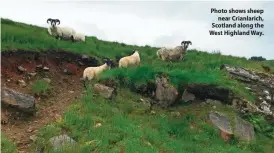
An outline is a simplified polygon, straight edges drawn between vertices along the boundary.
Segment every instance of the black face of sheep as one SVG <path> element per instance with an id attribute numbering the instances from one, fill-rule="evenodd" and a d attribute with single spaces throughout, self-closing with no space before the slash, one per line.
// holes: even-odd
<path id="1" fill-rule="evenodd" d="M 191 46 L 192 44 L 192 42 L 190 41 L 182 41 L 181 44 L 186 50 L 190 44 Z"/>
<path id="2" fill-rule="evenodd" d="M 111 68 L 115 67 L 113 61 L 111 59 L 105 58 L 103 60 L 104 64 L 105 63 Z"/>
<path id="3" fill-rule="evenodd" d="M 60 20 L 58 19 L 53 19 L 49 18 L 48 20 L 47 18 L 47 23 L 49 23 L 49 21 L 52 27 L 55 27 L 58 22 L 58 26 L 60 24 Z"/>

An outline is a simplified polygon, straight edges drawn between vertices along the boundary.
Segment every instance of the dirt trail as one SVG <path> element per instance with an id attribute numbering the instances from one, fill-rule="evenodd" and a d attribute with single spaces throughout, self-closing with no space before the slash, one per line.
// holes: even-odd
<path id="1" fill-rule="evenodd" d="M 16 91 L 34 96 L 31 92 L 32 85 L 36 79 L 47 78 L 51 80 L 50 84 L 53 89 L 51 94 L 46 97 L 36 98 L 37 100 L 36 106 L 38 110 L 35 116 L 29 116 L 23 115 L 17 110 L 1 107 L 2 121 L 7 121 L 7 123 L 2 125 L 1 131 L 6 135 L 8 139 L 14 142 L 17 146 L 19 152 L 26 152 L 29 148 L 32 142 L 30 137 L 36 135 L 39 129 L 43 127 L 47 124 L 61 117 L 64 112 L 69 105 L 77 101 L 81 96 L 83 89 L 82 82 L 79 80 L 86 65 L 91 66 L 97 64 L 95 60 L 82 60 L 80 56 L 75 56 L 75 54 L 63 52 L 59 52 L 54 54 L 51 52 L 46 52 L 42 53 L 21 51 L 21 52 L 2 53 L 1 68 L 1 88 L 5 87 L 13 89 Z M 42 64 L 43 67 L 48 67 L 50 71 L 42 73 L 38 73 L 34 78 L 30 79 L 26 78 L 26 73 L 35 72 L 36 66 Z M 23 79 L 27 83 L 27 87 L 21 87 L 17 82 L 19 79 Z M 21 66 L 27 70 L 22 75 L 18 71 L 18 66 Z M 64 69 L 70 70 L 70 75 L 64 73 Z"/>

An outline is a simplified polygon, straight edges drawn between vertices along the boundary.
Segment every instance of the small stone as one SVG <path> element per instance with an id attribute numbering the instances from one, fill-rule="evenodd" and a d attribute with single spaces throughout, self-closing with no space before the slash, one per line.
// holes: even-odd
<path id="1" fill-rule="evenodd" d="M 69 93 L 74 93 L 74 91 L 69 91 Z"/>
<path id="2" fill-rule="evenodd" d="M 24 87 L 28 86 L 27 85 L 25 81 L 23 80 L 19 80 L 16 82 L 20 85 L 18 86 Z"/>
<path id="3" fill-rule="evenodd" d="M 44 67 L 43 70 L 48 71 L 50 69 L 48 67 Z"/>
<path id="4" fill-rule="evenodd" d="M 35 67 L 37 68 L 42 68 L 42 64 L 40 64 Z"/>
<path id="5" fill-rule="evenodd" d="M 265 90 L 264 91 L 263 90 L 264 94 L 269 95 L 269 91 Z"/>
<path id="6" fill-rule="evenodd" d="M 103 125 L 100 123 L 96 123 L 95 127 L 101 127 Z"/>
<path id="7" fill-rule="evenodd" d="M 38 73 L 32 72 L 31 72 L 28 74 L 32 77 L 33 77 Z"/>
<path id="8" fill-rule="evenodd" d="M 32 140 L 34 143 L 36 141 L 37 137 L 38 136 L 32 135 L 29 137 L 31 141 Z"/>
<path id="9" fill-rule="evenodd" d="M 22 72 L 25 72 L 27 70 L 21 66 L 18 66 L 18 70 Z"/>
<path id="10" fill-rule="evenodd" d="M 50 81 L 52 80 L 48 78 L 44 78 L 42 79 L 48 83 L 52 82 Z"/>
<path id="11" fill-rule="evenodd" d="M 30 128 L 26 131 L 29 133 L 33 132 L 33 129 Z"/>

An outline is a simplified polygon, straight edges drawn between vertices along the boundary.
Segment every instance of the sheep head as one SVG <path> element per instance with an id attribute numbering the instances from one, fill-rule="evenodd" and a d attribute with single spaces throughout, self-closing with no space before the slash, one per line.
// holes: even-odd
<path id="1" fill-rule="evenodd" d="M 192 42 L 190 41 L 182 41 L 181 44 L 183 47 L 185 51 L 187 49 L 189 45 L 192 45 Z"/>
<path id="2" fill-rule="evenodd" d="M 115 66 L 114 65 L 114 64 L 112 60 L 107 58 L 104 58 L 103 61 L 106 65 L 107 63 L 107 65 L 109 69 Z"/>
<path id="3" fill-rule="evenodd" d="M 49 18 L 48 20 L 47 18 L 47 23 L 49 23 L 49 21 L 52 27 L 55 27 L 58 22 L 58 26 L 60 24 L 60 20 L 58 19 L 53 19 Z"/>

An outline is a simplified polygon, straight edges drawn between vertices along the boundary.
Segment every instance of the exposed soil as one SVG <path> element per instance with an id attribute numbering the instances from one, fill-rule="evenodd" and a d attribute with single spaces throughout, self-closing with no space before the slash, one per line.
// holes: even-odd
<path id="1" fill-rule="evenodd" d="M 98 62 L 96 59 L 81 55 L 63 51 L 46 51 L 42 52 L 20 51 L 12 51 L 8 52 L 2 52 L 1 67 L 1 88 L 6 87 L 22 93 L 28 94 L 34 96 L 36 99 L 37 112 L 34 116 L 28 115 L 9 107 L 1 108 L 2 127 L 1 131 L 12 141 L 16 144 L 19 152 L 26 152 L 29 148 L 32 141 L 29 137 L 36 135 L 39 129 L 43 127 L 47 124 L 61 117 L 64 112 L 69 105 L 76 102 L 80 98 L 83 91 L 83 85 L 80 79 L 82 75 L 84 68 L 88 66 L 97 66 Z M 31 91 L 33 83 L 38 79 L 42 79 L 44 78 L 49 78 L 52 89 L 50 94 L 41 97 L 34 95 Z M 17 82 L 21 79 L 25 81 L 27 85 L 26 87 L 20 86 Z M 37 66 L 42 68 L 46 67 L 50 69 L 38 71 Z M 18 65 L 25 69 L 24 73 L 19 70 L 18 71 Z M 36 72 L 36 75 L 32 77 L 28 74 Z M 67 73 L 63 72 L 66 68 Z"/>

